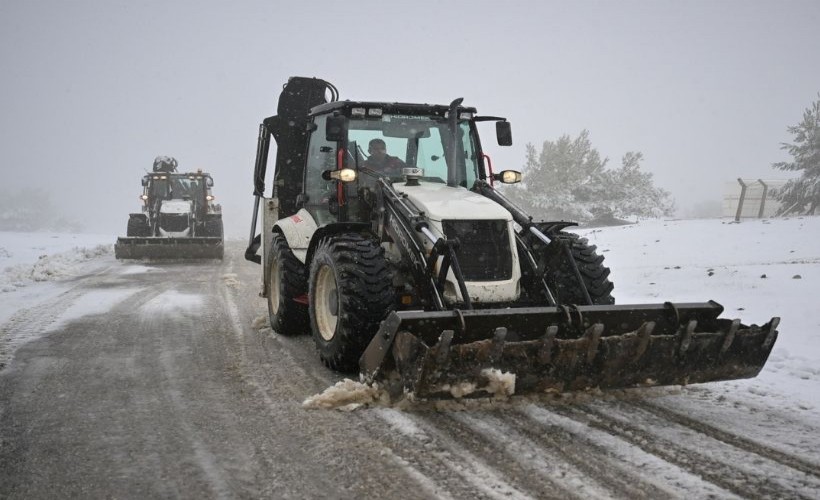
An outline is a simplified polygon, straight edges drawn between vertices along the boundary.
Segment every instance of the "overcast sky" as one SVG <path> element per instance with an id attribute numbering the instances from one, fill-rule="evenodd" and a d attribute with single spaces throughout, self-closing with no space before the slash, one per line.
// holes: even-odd
<path id="1" fill-rule="evenodd" d="M 86 231 L 124 233 L 129 211 L 139 211 L 140 178 L 158 154 L 177 157 L 182 170 L 201 168 L 214 174 L 216 197 L 222 202 L 228 235 L 247 235 L 252 203 L 252 174 L 259 121 L 274 114 L 279 91 L 289 76 L 317 76 L 336 84 L 343 99 L 446 103 L 459 96 L 484 114 L 505 116 L 513 123 L 514 147 L 490 151 L 496 168 L 521 168 L 526 146 L 589 129 L 593 146 L 616 167 L 626 151 L 644 152 L 643 169 L 654 174 L 656 184 L 672 193 L 683 217 L 720 204 L 726 183 L 738 178 L 784 178 L 787 174 L 771 169 L 770 163 L 788 158 L 779 143 L 792 140 L 785 127 L 796 124 L 820 90 L 820 3 L 816 1 L 606 1 L 519 2 L 487 1 L 277 1 L 1 0 L 0 7 L 0 171 L 4 179 L 0 191 L 39 186 L 48 190 L 66 215 L 85 221 Z"/>

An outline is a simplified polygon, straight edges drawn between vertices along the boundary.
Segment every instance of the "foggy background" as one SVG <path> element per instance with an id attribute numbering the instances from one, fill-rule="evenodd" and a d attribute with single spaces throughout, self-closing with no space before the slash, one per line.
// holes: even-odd
<path id="1" fill-rule="evenodd" d="M 199 168 L 212 173 L 228 236 L 247 237 L 252 207 L 252 176 L 258 123 L 275 112 L 279 93 L 289 76 L 316 76 L 337 85 L 342 99 L 446 103 L 459 96 L 484 114 L 508 117 L 513 126 L 514 147 L 489 149 L 495 169 L 523 167 L 527 142 L 535 145 L 589 129 L 592 145 L 616 167 L 626 151 L 643 152 L 642 170 L 653 173 L 656 186 L 671 191 L 681 217 L 718 216 L 725 183 L 740 177 L 774 179 L 791 175 L 771 168 L 771 163 L 789 158 L 779 145 L 792 139 L 786 128 L 797 123 L 820 89 L 820 1 L 574 1 L 529 3 L 492 1 L 337 2 L 217 1 L 65 1 L 1 0 L 0 11 L 0 195 L 41 188 L 61 217 L 80 222 L 84 231 L 124 235 L 129 212 L 139 212 L 140 179 L 158 154 L 177 157 L 181 171 Z"/>

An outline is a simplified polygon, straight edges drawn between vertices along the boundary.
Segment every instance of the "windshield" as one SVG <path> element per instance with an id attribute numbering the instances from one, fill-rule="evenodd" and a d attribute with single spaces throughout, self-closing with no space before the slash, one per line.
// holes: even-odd
<path id="1" fill-rule="evenodd" d="M 190 178 L 184 177 L 171 177 L 171 187 L 170 198 L 175 199 L 191 199 L 202 195 L 204 187 L 203 179 Z"/>
<path id="2" fill-rule="evenodd" d="M 393 178 L 401 178 L 401 167 L 416 167 L 424 169 L 422 180 L 447 183 L 448 179 L 448 169 L 452 169 L 451 177 L 458 186 L 471 187 L 477 176 L 478 166 L 477 156 L 469 121 L 461 120 L 458 124 L 454 163 L 449 153 L 453 141 L 446 119 L 422 115 L 386 114 L 380 117 L 366 118 L 351 118 L 348 129 L 349 151 L 357 150 L 359 165 L 371 168 Z"/>
<path id="3" fill-rule="evenodd" d="M 163 199 L 192 199 L 198 197 L 202 197 L 205 189 L 205 179 L 202 177 L 180 176 L 174 175 L 166 176 L 155 176 L 150 188 L 150 194 Z"/>

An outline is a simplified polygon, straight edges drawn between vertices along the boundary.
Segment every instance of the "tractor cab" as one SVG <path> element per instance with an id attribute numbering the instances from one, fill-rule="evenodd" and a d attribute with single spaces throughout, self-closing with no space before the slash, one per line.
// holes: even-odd
<path id="1" fill-rule="evenodd" d="M 373 190 L 378 178 L 386 178 L 392 183 L 409 182 L 426 182 L 471 189 L 477 179 L 485 179 L 492 174 L 481 148 L 476 122 L 490 120 L 497 121 L 497 138 L 499 145 L 511 145 L 510 124 L 501 117 L 477 117 L 475 108 L 461 107 L 458 100 L 449 106 L 374 102 L 333 102 L 312 108 L 304 176 L 304 190 L 297 204 L 297 208 L 304 208 L 320 222 L 355 220 L 354 210 L 345 210 L 345 206 L 356 207 L 361 196 Z"/>

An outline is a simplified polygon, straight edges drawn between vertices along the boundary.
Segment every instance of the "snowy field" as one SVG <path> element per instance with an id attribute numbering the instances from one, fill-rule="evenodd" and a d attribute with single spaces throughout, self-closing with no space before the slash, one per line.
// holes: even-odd
<path id="1" fill-rule="evenodd" d="M 780 335 L 764 371 L 755 379 L 708 385 L 711 390 L 789 410 L 816 413 L 820 419 L 820 264 L 820 217 L 799 217 L 786 219 L 746 220 L 736 225 L 730 219 L 646 221 L 631 225 L 578 231 L 596 245 L 611 269 L 617 303 L 697 302 L 713 300 L 725 306 L 723 317 L 739 318 L 745 323 L 763 324 L 773 316 L 781 316 Z M 0 233 L 0 326 L 17 310 L 48 300 L 61 292 L 73 276 L 110 269 L 126 273 L 129 267 L 113 266 L 112 246 L 116 236 L 90 234 Z M 87 304 L 87 310 L 72 309 L 72 317 L 99 312 L 107 301 L 102 300 Z"/>
<path id="2" fill-rule="evenodd" d="M 713 300 L 725 306 L 723 317 L 741 319 L 744 324 L 763 324 L 774 316 L 780 317 L 779 336 L 767 363 L 760 375 L 754 379 L 707 385 L 711 390 L 746 396 L 750 399 L 767 399 L 769 405 L 786 409 L 816 412 L 820 420 L 820 216 L 783 219 L 745 220 L 739 224 L 730 219 L 663 221 L 648 221 L 633 225 L 580 231 L 605 257 L 615 284 L 614 295 L 618 304 L 649 302 L 697 302 Z"/>

